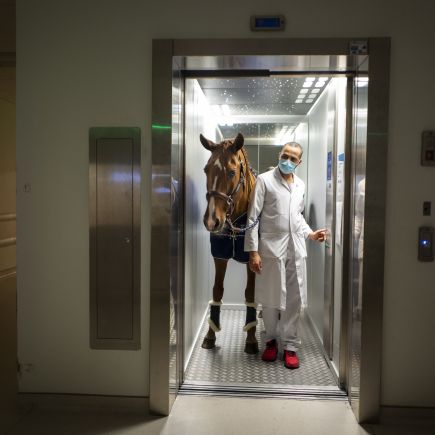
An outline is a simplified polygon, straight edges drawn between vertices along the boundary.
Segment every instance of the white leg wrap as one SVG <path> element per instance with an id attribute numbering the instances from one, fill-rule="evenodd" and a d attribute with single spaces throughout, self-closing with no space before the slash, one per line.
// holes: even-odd
<path id="1" fill-rule="evenodd" d="M 250 329 L 257 326 L 258 322 L 257 320 L 250 322 L 243 327 L 243 330 L 246 332 Z"/>
<path id="2" fill-rule="evenodd" d="M 219 332 L 221 330 L 220 325 L 220 308 L 222 304 L 222 302 L 220 301 L 216 301 L 212 300 L 209 302 L 210 308 L 210 316 L 208 320 L 209 325 L 211 329 L 215 332 Z"/>
<path id="3" fill-rule="evenodd" d="M 246 306 L 246 323 L 243 329 L 246 332 L 252 328 L 258 325 L 258 321 L 256 320 L 257 316 L 257 311 L 256 313 L 257 304 L 254 302 L 245 302 Z"/>
<path id="4" fill-rule="evenodd" d="M 221 329 L 220 327 L 219 329 L 210 317 L 208 320 L 208 323 L 210 327 L 214 332 L 218 332 L 222 330 Z"/>

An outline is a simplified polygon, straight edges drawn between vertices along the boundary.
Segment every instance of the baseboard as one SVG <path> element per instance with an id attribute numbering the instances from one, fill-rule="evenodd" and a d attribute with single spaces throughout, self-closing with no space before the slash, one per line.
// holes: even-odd
<path id="1" fill-rule="evenodd" d="M 199 324 L 199 326 L 195 335 L 195 337 L 185 359 L 184 364 L 184 372 L 186 371 L 192 355 L 194 349 L 197 342 L 200 338 L 200 334 L 202 329 L 202 326 L 208 314 L 209 310 L 209 305 L 207 305 L 205 309 L 204 313 Z"/>
<path id="2" fill-rule="evenodd" d="M 142 413 L 147 414 L 149 411 L 149 397 L 110 396 L 99 395 L 66 394 L 50 393 L 18 393 L 18 403 L 21 414 L 37 409 L 59 411 L 63 410 L 68 411 L 78 410 L 82 411 L 119 413 Z"/>
<path id="3" fill-rule="evenodd" d="M 403 407 L 381 406 L 380 411 L 380 424 L 385 425 L 417 425 L 427 427 L 435 427 L 435 408 L 419 407 Z"/>

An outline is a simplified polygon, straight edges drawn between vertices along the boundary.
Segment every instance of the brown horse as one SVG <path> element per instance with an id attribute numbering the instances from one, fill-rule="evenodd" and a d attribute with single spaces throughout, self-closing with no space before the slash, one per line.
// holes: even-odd
<path id="1" fill-rule="evenodd" d="M 224 280 L 229 257 L 243 263 L 248 263 L 249 254 L 243 251 L 244 232 L 250 195 L 255 183 L 255 178 L 250 168 L 245 149 L 243 147 L 244 139 L 240 132 L 234 140 L 226 140 L 217 145 L 200 134 L 200 140 L 203 146 L 211 152 L 211 156 L 204 170 L 207 177 L 207 207 L 204 217 L 204 225 L 210 233 L 211 247 L 215 265 L 215 279 L 213 289 L 213 299 L 210 303 L 209 329 L 203 341 L 202 347 L 208 349 L 214 348 L 216 339 L 215 333 L 220 330 L 220 311 L 224 289 Z M 246 264 L 247 275 L 247 283 L 245 291 L 246 319 L 244 329 L 247 333 L 244 352 L 253 354 L 258 352 L 258 344 L 255 333 L 257 323 L 256 316 L 256 305 L 254 301 L 255 283 L 255 275 Z"/>

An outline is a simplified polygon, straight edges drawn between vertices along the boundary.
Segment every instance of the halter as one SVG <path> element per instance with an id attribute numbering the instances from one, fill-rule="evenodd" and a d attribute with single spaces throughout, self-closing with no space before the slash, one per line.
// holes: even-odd
<path id="1" fill-rule="evenodd" d="M 224 200 L 227 208 L 226 213 L 226 221 L 229 220 L 234 210 L 235 205 L 234 202 L 234 197 L 238 192 L 245 181 L 245 177 L 244 166 L 242 160 L 239 160 L 240 166 L 240 175 L 239 180 L 236 186 L 230 194 L 226 194 L 215 190 L 207 191 L 206 197 L 208 201 L 212 197 L 218 197 Z"/>
<path id="2" fill-rule="evenodd" d="M 239 180 L 236 186 L 230 194 L 226 194 L 215 190 L 207 191 L 206 195 L 207 201 L 212 197 L 217 197 L 222 199 L 225 201 L 227 209 L 226 210 L 226 223 L 232 232 L 234 237 L 236 233 L 241 233 L 254 227 L 258 224 L 259 218 L 256 219 L 253 224 L 243 227 L 235 227 L 231 219 L 231 215 L 233 214 L 235 206 L 234 199 L 235 195 L 237 194 L 241 187 L 245 182 L 246 178 L 245 173 L 243 161 L 239 159 L 240 167 L 240 175 Z"/>

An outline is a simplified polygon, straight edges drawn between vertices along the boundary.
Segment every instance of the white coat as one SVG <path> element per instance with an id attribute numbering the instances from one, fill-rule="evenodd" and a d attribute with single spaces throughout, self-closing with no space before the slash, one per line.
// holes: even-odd
<path id="1" fill-rule="evenodd" d="M 256 276 L 256 301 L 268 307 L 286 310 L 286 274 L 285 265 L 287 257 L 287 249 L 294 249 L 294 255 L 302 306 L 307 306 L 306 273 L 306 266 L 305 261 L 307 254 L 305 240 L 312 231 L 302 215 L 304 205 L 305 183 L 294 174 L 294 182 L 290 184 L 282 177 L 278 167 L 274 169 L 259 175 L 256 182 L 255 188 L 251 195 L 248 213 L 248 225 L 254 222 L 260 216 L 260 223 L 251 230 L 246 231 L 244 251 L 258 251 L 262 261 L 262 272 Z"/>

